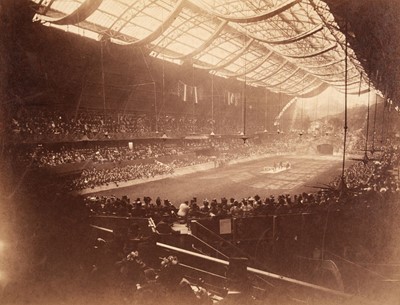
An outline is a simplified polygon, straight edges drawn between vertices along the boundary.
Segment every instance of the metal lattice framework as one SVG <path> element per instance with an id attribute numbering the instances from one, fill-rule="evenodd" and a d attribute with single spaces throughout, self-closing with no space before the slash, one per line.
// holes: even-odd
<path id="1" fill-rule="evenodd" d="M 37 12 L 33 20 L 48 26 L 54 27 L 98 40 L 106 38 L 115 43 L 130 46 L 146 46 L 152 56 L 180 64 L 188 60 L 195 68 L 207 70 L 216 75 L 238 79 L 254 86 L 265 87 L 274 92 L 281 92 L 295 96 L 309 94 L 327 86 L 333 86 L 340 91 L 344 91 L 345 81 L 344 47 L 345 37 L 339 29 L 325 2 L 318 0 L 261 0 L 257 1 L 233 0 L 42 0 L 33 0 L 37 5 Z M 348 67 L 348 94 L 354 94 L 365 91 L 368 87 L 368 77 L 353 51 L 349 48 L 348 55 L 350 59 Z"/>

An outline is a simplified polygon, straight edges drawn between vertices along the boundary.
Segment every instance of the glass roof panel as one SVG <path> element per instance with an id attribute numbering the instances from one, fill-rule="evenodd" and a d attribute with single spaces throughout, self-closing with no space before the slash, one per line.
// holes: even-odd
<path id="1" fill-rule="evenodd" d="M 82 4 L 83 0 L 67 0 L 63 1 L 56 1 L 51 4 L 51 8 L 57 11 L 62 12 L 68 14 L 66 15 L 70 14 L 78 8 Z"/>
<path id="2" fill-rule="evenodd" d="M 95 23 L 100 23 L 107 27 L 111 27 L 117 19 L 117 17 L 112 16 L 101 11 L 97 10 L 86 19 L 88 22 Z"/>
<path id="3" fill-rule="evenodd" d="M 100 4 L 99 9 L 115 16 L 120 16 L 125 12 L 128 7 L 126 4 L 122 4 L 120 1 L 112 0 L 107 0 L 109 1 L 104 1 Z"/>
<path id="4" fill-rule="evenodd" d="M 243 0 L 143 0 L 139 1 L 125 0 L 103 0 L 98 7 L 91 7 L 89 16 L 75 24 L 57 25 L 53 23 L 56 18 L 66 17 L 78 9 L 84 10 L 89 8 L 82 6 L 85 0 L 62 0 L 46 1 L 34 0 L 40 6 L 33 20 L 97 40 L 100 35 L 109 35 L 112 42 L 128 45 L 133 44 L 145 44 L 153 51 L 152 55 L 177 63 L 181 63 L 180 57 L 192 54 L 192 62 L 205 68 L 218 69 L 217 74 L 236 77 L 241 81 L 245 73 L 248 80 L 257 80 L 268 85 L 275 85 L 284 80 L 286 90 L 294 90 L 301 86 L 302 78 L 308 81 L 317 78 L 323 81 L 328 81 L 338 87 L 344 84 L 344 53 L 343 48 L 345 37 L 340 31 L 326 27 L 326 22 L 338 27 L 330 11 L 325 12 L 323 18 L 308 1 L 294 2 L 278 0 L 251 1 Z M 351 58 L 349 62 L 349 77 L 358 78 L 361 72 L 365 73 L 351 47 L 347 52 Z M 286 3 L 290 4 L 279 11 Z M 66 19 L 72 22 L 77 18 Z M 263 60 L 270 53 L 270 58 Z M 317 6 L 320 0 L 315 0 Z"/>

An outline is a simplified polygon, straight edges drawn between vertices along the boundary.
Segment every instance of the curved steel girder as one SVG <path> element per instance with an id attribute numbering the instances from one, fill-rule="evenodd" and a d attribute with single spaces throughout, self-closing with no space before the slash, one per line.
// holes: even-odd
<path id="1" fill-rule="evenodd" d="M 50 17 L 44 16 L 46 15 L 41 15 L 40 19 L 44 21 L 59 25 L 72 25 L 83 21 L 96 11 L 96 10 L 101 4 L 103 0 L 86 0 L 74 11 L 70 14 L 58 19 L 54 19 Z M 46 6 L 47 12 L 50 8 L 51 3 L 47 8 Z"/>
<path id="2" fill-rule="evenodd" d="M 336 48 L 337 44 L 335 43 L 322 50 L 307 54 L 303 55 L 293 55 L 283 54 L 279 52 L 282 56 L 292 58 L 299 59 L 313 57 L 320 55 L 329 51 L 335 48 Z"/>
<path id="3" fill-rule="evenodd" d="M 289 93 L 287 94 L 295 95 L 299 93 L 300 92 L 302 93 L 307 90 L 311 87 L 312 87 L 315 82 L 318 81 L 321 83 L 314 87 L 313 88 L 311 91 L 313 90 L 322 84 L 322 83 L 319 79 L 315 78 L 314 80 L 305 87 L 300 89 L 301 90 L 293 91 L 285 91 Z"/>
<path id="4" fill-rule="evenodd" d="M 331 84 L 327 82 L 326 82 L 327 84 L 336 88 L 344 87 L 346 86 L 345 84 L 341 84 L 337 85 Z M 347 86 L 356 85 L 354 84 L 359 84 L 359 81 L 355 81 L 355 82 L 348 83 Z"/>
<path id="5" fill-rule="evenodd" d="M 109 29 L 113 29 L 113 28 L 118 22 L 118 21 L 122 20 L 123 16 L 130 10 L 131 10 L 132 8 L 136 3 L 136 1 L 132 1 L 131 5 L 127 6 L 127 7 L 119 17 L 119 18 L 115 20 L 111 26 L 110 25 Z M 113 31 L 119 32 L 129 23 L 130 19 L 127 18 L 123 24 L 116 30 Z M 135 12 L 136 14 L 136 16 L 142 12 L 143 12 L 144 9 L 150 5 L 144 5 L 143 8 L 140 9 Z M 155 0 L 150 4 L 152 4 L 156 2 L 156 0 Z"/>
<path id="6" fill-rule="evenodd" d="M 126 45 L 133 46 L 141 46 L 145 44 L 147 44 L 156 39 L 172 24 L 181 11 L 185 5 L 186 4 L 186 0 L 179 0 L 175 5 L 173 9 L 164 21 L 151 33 L 147 36 L 137 41 L 131 43 Z"/>
<path id="7" fill-rule="evenodd" d="M 319 25 L 308 31 L 300 33 L 299 34 L 289 38 L 280 40 L 268 40 L 261 37 L 257 35 L 250 34 L 246 34 L 250 37 L 261 42 L 263 42 L 272 45 L 276 45 L 287 44 L 295 42 L 310 36 L 314 34 L 323 29 L 323 25 Z"/>
<path id="8" fill-rule="evenodd" d="M 340 79 L 336 79 L 332 80 L 328 79 L 328 80 L 321 78 L 320 79 L 325 82 L 330 83 L 344 82 L 344 78 Z M 354 79 L 356 76 L 358 79 L 359 75 L 355 75 L 347 78 L 348 80 L 350 79 Z M 357 82 L 359 82 L 358 80 Z"/>
<path id="9" fill-rule="evenodd" d="M 55 0 L 50 0 L 48 4 L 47 5 L 46 7 L 45 5 L 43 12 L 39 13 L 45 15 L 46 15 L 46 14 Z M 40 5 L 38 6 L 42 5 L 42 1 L 43 2 L 42 0 L 38 5 Z"/>
<path id="10" fill-rule="evenodd" d="M 345 73 L 345 71 L 341 71 L 337 72 L 326 74 L 310 73 L 313 75 L 320 77 L 332 76 L 340 74 Z M 351 68 L 347 70 L 347 72 L 351 71 L 356 68 L 354 66 L 352 67 Z"/>
<path id="11" fill-rule="evenodd" d="M 174 57 L 169 57 L 175 59 L 179 59 L 184 60 L 190 57 L 194 57 L 195 56 L 203 51 L 212 44 L 212 43 L 219 35 L 228 23 L 228 21 L 222 21 L 222 22 L 218 27 L 207 40 L 203 42 L 203 43 L 200 47 L 185 55 L 178 56 Z"/>
<path id="12" fill-rule="evenodd" d="M 353 92 L 351 92 L 347 91 L 347 94 L 354 95 L 356 95 L 368 93 L 369 90 L 367 89 L 364 90 L 359 92 L 358 90 L 357 90 Z M 337 92 L 338 91 L 342 93 L 345 94 L 345 91 L 340 90 L 338 88 Z"/>
<path id="13" fill-rule="evenodd" d="M 285 82 L 298 72 L 300 69 L 301 68 L 296 68 L 291 74 L 281 81 L 275 84 L 271 85 L 265 85 L 267 84 L 263 85 L 268 88 L 273 88 L 278 86 Z"/>
<path id="14" fill-rule="evenodd" d="M 294 92 L 284 92 L 289 95 L 294 95 L 298 97 L 301 97 L 306 96 L 310 97 L 309 95 L 310 93 L 318 90 L 319 91 L 318 89 L 322 87 L 325 87 L 324 90 L 328 87 L 329 87 L 328 85 L 322 82 L 320 82 L 320 83 L 312 87 L 310 86 L 308 86 L 304 89 Z M 311 95 L 313 96 L 317 95 L 315 94 L 316 95 Z M 301 94 L 298 93 L 301 92 Z"/>
<path id="15" fill-rule="evenodd" d="M 292 85 L 290 85 L 290 87 L 294 87 L 298 85 L 299 84 L 305 80 L 303 79 L 307 79 L 305 78 L 312 76 L 306 73 L 301 79 L 297 81 Z M 286 89 L 285 90 L 286 92 Z"/>
<path id="16" fill-rule="evenodd" d="M 279 67 L 265 76 L 264 75 L 261 79 L 253 80 L 249 80 L 246 82 L 251 83 L 261 82 L 273 76 L 283 68 L 288 62 L 289 61 L 284 61 Z M 239 80 L 241 80 L 240 78 Z"/>
<path id="17" fill-rule="evenodd" d="M 250 39 L 243 48 L 240 49 L 237 54 L 234 55 L 233 58 L 227 60 L 222 63 L 215 66 L 209 67 L 208 65 L 208 67 L 201 65 L 197 64 L 193 64 L 193 67 L 200 69 L 207 70 L 217 70 L 225 67 L 235 61 L 246 52 L 251 45 L 254 41 L 253 39 Z"/>
<path id="18" fill-rule="evenodd" d="M 288 0 L 282 4 L 258 15 L 246 17 L 233 17 L 216 12 L 207 4 L 202 1 L 203 5 L 200 6 L 200 8 L 204 9 L 209 13 L 217 17 L 230 22 L 241 23 L 250 23 L 257 22 L 271 18 L 285 11 L 296 4 L 302 0 Z M 194 5 L 199 6 L 195 1 L 191 1 Z"/>
<path id="19" fill-rule="evenodd" d="M 306 69 L 313 69 L 322 68 L 337 64 L 345 60 L 344 59 L 344 58 L 333 62 L 330 62 L 326 64 L 315 66 L 311 66 L 303 64 L 301 66 L 305 68 Z"/>
<path id="20" fill-rule="evenodd" d="M 239 77 L 247 74 L 254 71 L 255 70 L 259 67 L 263 65 L 270 57 L 273 53 L 273 51 L 270 51 L 267 55 L 263 56 L 261 63 L 257 63 L 251 68 L 242 72 L 236 73 L 223 73 L 225 76 L 230 77 Z"/>

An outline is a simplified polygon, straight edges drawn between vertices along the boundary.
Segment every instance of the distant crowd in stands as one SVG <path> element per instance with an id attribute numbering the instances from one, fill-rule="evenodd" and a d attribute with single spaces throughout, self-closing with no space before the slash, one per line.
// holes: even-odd
<path id="1" fill-rule="evenodd" d="M 73 165 L 70 171 L 74 176 L 69 175 L 68 168 L 64 167 L 63 172 L 66 176 L 68 190 L 78 190 L 112 184 L 116 186 L 121 182 L 138 179 L 144 179 L 158 175 L 172 174 L 175 169 L 184 167 L 213 162 L 215 167 L 223 166 L 231 161 L 249 157 L 260 156 L 267 154 L 283 152 L 288 153 L 294 151 L 295 141 L 288 141 L 288 137 L 271 139 L 267 142 L 256 143 L 250 139 L 244 144 L 242 140 L 237 138 L 190 140 L 176 140 L 169 142 L 157 140 L 148 140 L 144 142 L 125 143 L 125 145 L 112 143 L 87 145 L 80 146 L 78 144 L 53 148 L 54 146 L 43 145 L 29 146 L 22 150 L 16 150 L 12 157 L 23 167 L 28 166 L 32 168 L 43 167 L 57 167 L 63 165 Z M 83 171 L 76 177 L 76 170 Z"/>
<path id="2" fill-rule="evenodd" d="M 239 134 L 243 128 L 239 118 L 224 116 L 218 121 L 200 115 L 196 116 L 185 114 L 173 114 L 163 113 L 156 116 L 152 113 L 143 112 L 129 113 L 119 113 L 111 111 L 89 110 L 81 110 L 76 113 L 40 108 L 22 108 L 9 115 L 9 121 L 7 125 L 13 140 L 30 142 L 35 141 L 72 141 L 88 139 L 129 139 L 135 137 L 155 137 L 157 132 L 166 133 L 170 136 L 180 136 L 194 133 L 201 134 L 208 134 L 212 131 L 222 134 Z M 262 130 L 261 124 L 253 120 L 248 123 L 247 130 L 251 133 Z"/>
<path id="3" fill-rule="evenodd" d="M 38 167 L 51 166 L 56 166 L 71 163 L 78 163 L 86 161 L 91 161 L 95 163 L 105 163 L 109 162 L 118 163 L 122 161 L 128 161 L 149 159 L 167 156 L 175 156 L 184 154 L 192 151 L 197 148 L 201 148 L 205 144 L 192 142 L 183 142 L 179 145 L 169 146 L 159 142 L 154 142 L 145 144 L 137 143 L 131 148 L 127 145 L 102 146 L 89 148 L 62 147 L 58 149 L 54 149 L 46 148 L 42 146 L 38 146 L 23 153 L 18 155 L 19 161 L 25 164 L 31 164 Z"/>
<path id="4" fill-rule="evenodd" d="M 160 162 L 156 162 L 152 163 L 135 165 L 128 165 L 124 167 L 115 167 L 111 169 L 107 169 L 97 170 L 96 168 L 83 170 L 78 178 L 72 180 L 69 185 L 69 190 L 91 188 L 102 185 L 107 185 L 110 183 L 115 183 L 117 187 L 119 182 L 125 182 L 130 180 L 150 178 L 157 175 L 172 174 L 174 170 L 173 168 Z"/>
<path id="5" fill-rule="evenodd" d="M 258 195 L 251 197 L 239 199 L 231 198 L 212 199 L 211 201 L 205 199 L 201 203 L 195 198 L 180 204 L 178 208 L 168 200 L 161 200 L 158 196 L 154 203 L 150 197 L 145 197 L 143 201 L 138 198 L 132 203 L 127 196 L 121 199 L 112 196 L 86 197 L 86 206 L 93 215 L 104 215 L 154 217 L 158 219 L 164 214 L 168 214 L 171 218 L 180 219 L 210 217 L 239 217 L 306 212 L 324 210 L 331 207 L 335 208 L 358 205 L 364 207 L 372 205 L 379 205 L 388 200 L 399 198 L 400 192 L 400 183 L 395 177 L 387 172 L 399 162 L 400 151 L 391 149 L 383 153 L 379 161 L 371 162 L 365 165 L 361 162 L 354 163 L 345 171 L 345 182 L 346 186 L 340 185 L 341 176 L 333 180 L 330 188 L 323 189 L 315 193 L 304 193 L 296 195 L 284 194 L 274 197 L 273 195 L 263 198 Z"/>
<path id="6" fill-rule="evenodd" d="M 214 162 L 215 167 L 223 165 L 233 160 L 270 153 L 274 152 L 272 147 L 268 145 L 251 145 L 243 146 L 243 144 L 238 144 L 234 142 L 223 142 L 214 147 L 218 151 L 223 152 L 222 156 L 217 160 L 215 156 L 199 155 L 187 155 L 177 156 L 171 161 L 164 163 L 159 162 L 155 159 L 150 163 L 134 165 L 118 166 L 111 169 L 85 169 L 78 177 L 73 179 L 68 185 L 68 190 L 78 190 L 100 186 L 115 183 L 117 187 L 119 182 L 152 177 L 158 175 L 173 174 L 175 169 L 210 162 Z"/>
<path id="7" fill-rule="evenodd" d="M 99 134 L 106 136 L 112 133 L 128 133 L 134 135 L 147 134 L 150 130 L 149 118 L 144 114 L 126 115 L 120 114 L 116 117 L 99 111 L 93 112 L 87 112 L 81 111 L 75 115 L 70 113 L 69 115 L 60 111 L 53 110 L 37 109 L 33 108 L 28 110 L 21 110 L 11 118 L 10 127 L 13 134 L 21 137 L 22 139 L 34 136 L 45 138 L 49 136 L 59 136 L 71 135 L 72 138 L 79 139 L 85 136 L 91 138 Z"/>

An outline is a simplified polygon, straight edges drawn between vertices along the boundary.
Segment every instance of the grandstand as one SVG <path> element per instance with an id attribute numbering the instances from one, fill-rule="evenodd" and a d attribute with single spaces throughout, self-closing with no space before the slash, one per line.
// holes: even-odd
<path id="1" fill-rule="evenodd" d="M 265 0 L 261 1 L 223 0 L 19 0 L 0 3 L 1 32 L 0 47 L 1 142 L 0 213 L 0 304 L 220 304 L 399 304 L 400 283 L 399 238 L 400 197 L 399 66 L 400 35 L 398 2 L 387 0 Z"/>

